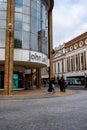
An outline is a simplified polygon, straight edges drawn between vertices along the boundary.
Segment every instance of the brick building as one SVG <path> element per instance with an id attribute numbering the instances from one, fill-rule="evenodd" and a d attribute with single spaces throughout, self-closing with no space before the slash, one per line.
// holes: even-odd
<path id="1" fill-rule="evenodd" d="M 70 85 L 71 84 L 76 84 L 81 85 L 79 84 L 84 84 L 86 79 L 87 79 L 87 32 L 86 32 L 82 34 L 73 39 L 68 42 L 61 45 L 55 49 L 55 52 L 53 60 L 53 73 L 55 77 L 59 77 L 64 76 L 65 79 L 66 77 Z"/>

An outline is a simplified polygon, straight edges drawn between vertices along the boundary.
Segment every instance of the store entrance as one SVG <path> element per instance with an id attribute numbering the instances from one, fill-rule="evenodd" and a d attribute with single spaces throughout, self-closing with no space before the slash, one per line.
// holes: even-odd
<path id="1" fill-rule="evenodd" d="M 0 72 L 0 89 L 4 89 L 4 73 L 2 72 Z"/>
<path id="2" fill-rule="evenodd" d="M 13 86 L 12 84 L 13 89 L 17 89 L 18 87 L 18 74 L 13 74 Z"/>

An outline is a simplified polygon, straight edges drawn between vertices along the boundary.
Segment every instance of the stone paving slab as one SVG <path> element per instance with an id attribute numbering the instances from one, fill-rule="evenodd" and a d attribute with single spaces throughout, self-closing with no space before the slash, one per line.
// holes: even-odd
<path id="1" fill-rule="evenodd" d="M 56 90 L 56 92 L 54 93 L 50 93 L 45 89 L 46 90 L 41 89 L 37 89 L 35 90 L 25 90 L 17 91 L 13 91 L 13 95 L 7 96 L 9 95 L 4 95 L 2 91 L 2 94 L 0 91 L 0 100 L 17 100 L 30 99 L 45 98 L 56 97 L 67 96 L 73 94 L 75 94 L 77 92 L 73 90 L 66 90 L 66 92 L 60 92 L 60 90 Z"/>

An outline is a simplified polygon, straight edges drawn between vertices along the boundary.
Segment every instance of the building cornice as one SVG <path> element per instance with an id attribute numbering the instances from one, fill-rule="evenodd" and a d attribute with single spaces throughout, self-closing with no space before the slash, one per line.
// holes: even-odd
<path id="1" fill-rule="evenodd" d="M 70 46 L 71 44 L 75 44 L 74 43 L 79 41 L 85 37 L 87 37 L 87 32 L 84 33 L 80 35 L 75 38 L 74 38 L 71 40 L 65 43 L 65 46 Z"/>

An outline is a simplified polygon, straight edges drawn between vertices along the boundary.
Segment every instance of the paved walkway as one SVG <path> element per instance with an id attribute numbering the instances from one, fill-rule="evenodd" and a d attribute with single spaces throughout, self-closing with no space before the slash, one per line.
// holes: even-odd
<path id="1" fill-rule="evenodd" d="M 66 90 L 66 92 L 60 92 L 59 88 L 58 90 L 57 88 L 55 93 L 50 93 L 46 90 L 48 89 L 35 89 L 33 90 L 25 90 L 13 91 L 13 95 L 9 96 L 4 95 L 3 92 L 0 92 L 0 100 L 16 100 L 31 99 L 43 98 L 56 97 L 66 96 L 69 95 L 74 94 L 77 92 L 74 90 Z"/>

